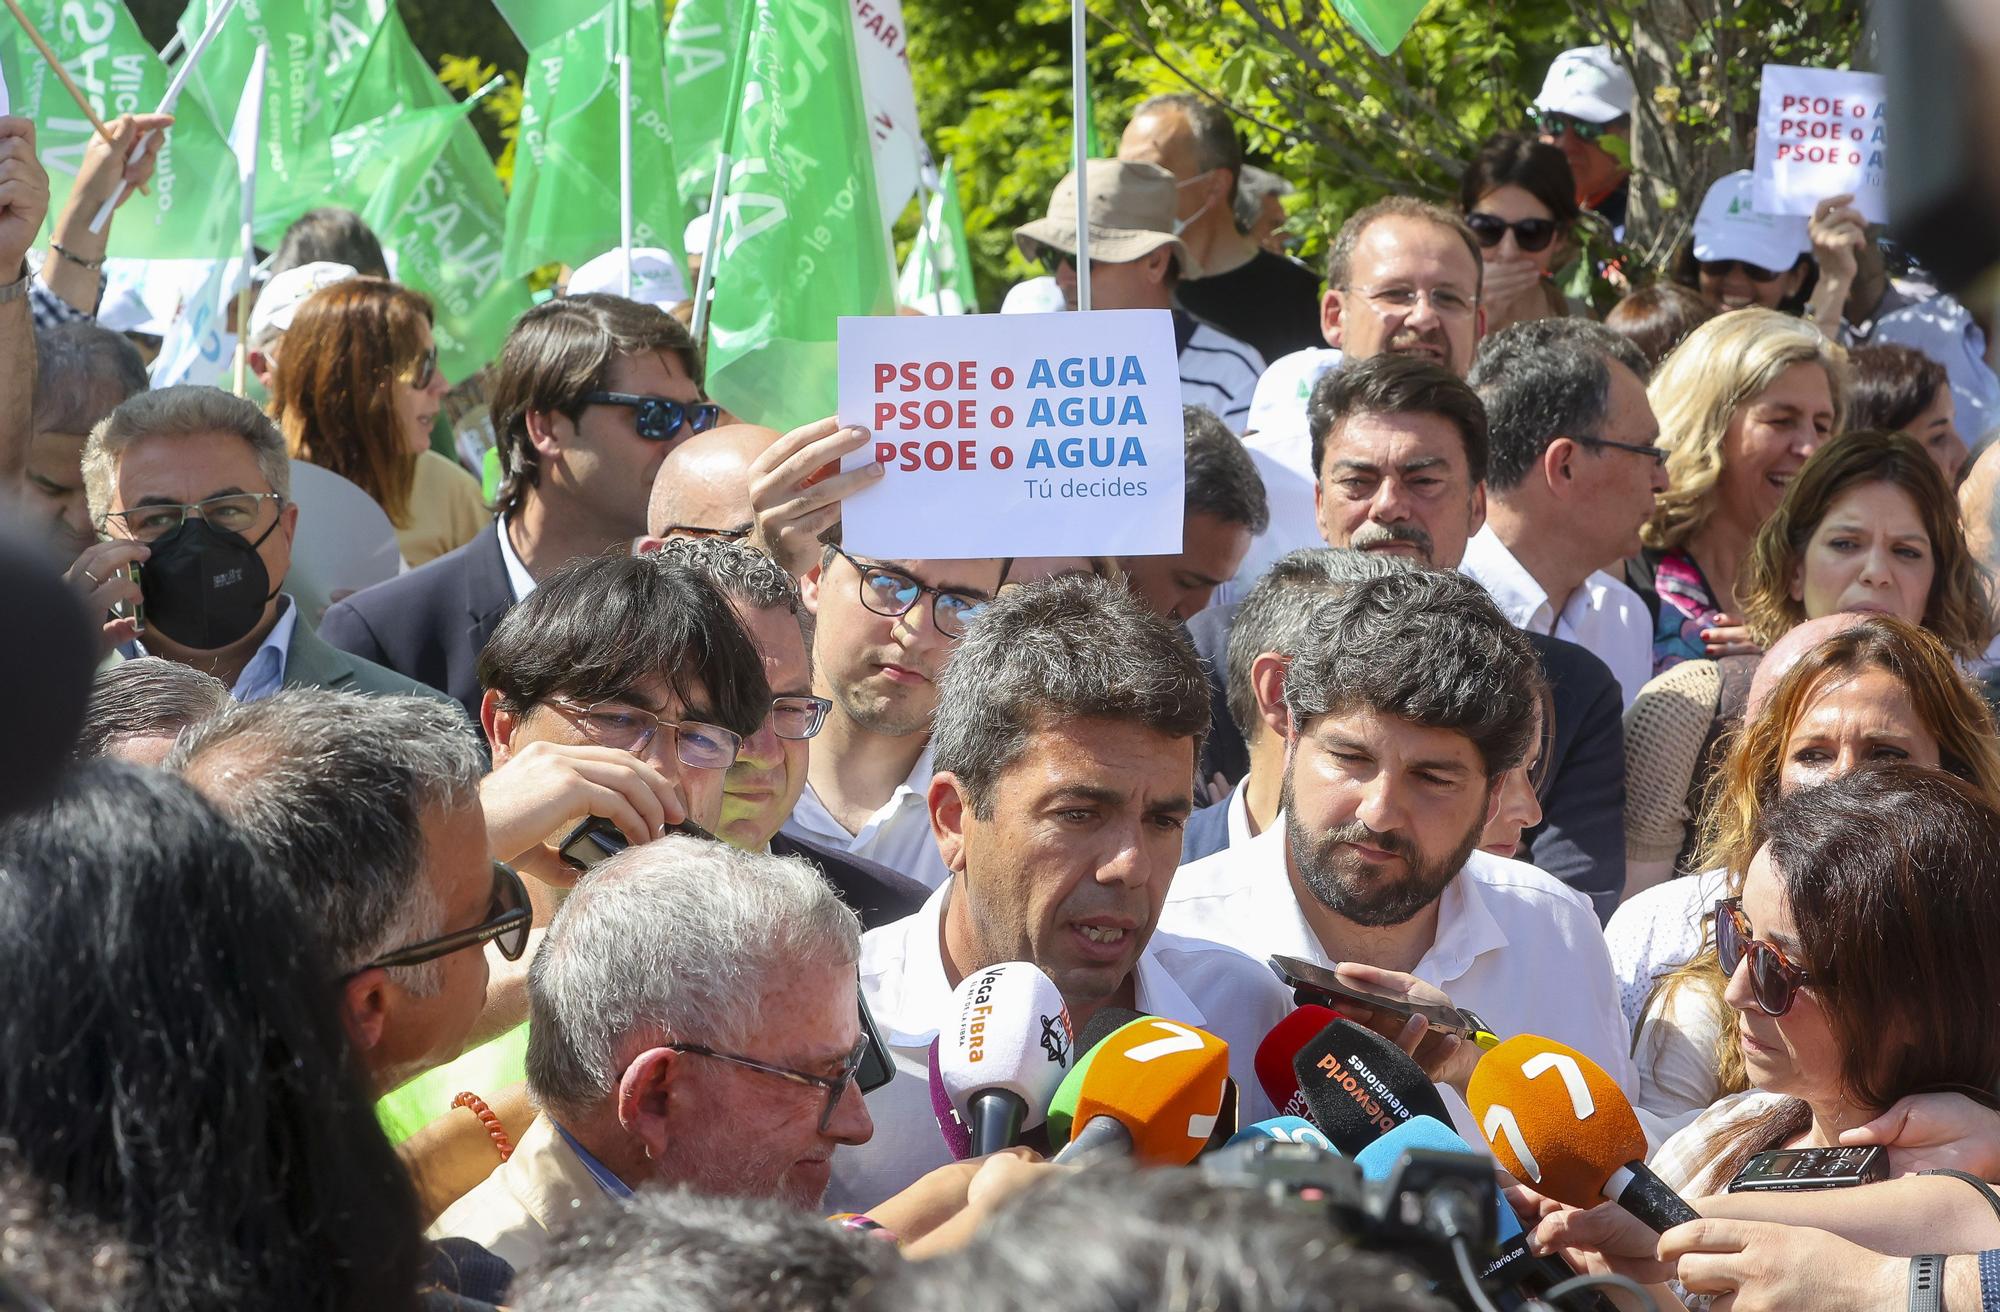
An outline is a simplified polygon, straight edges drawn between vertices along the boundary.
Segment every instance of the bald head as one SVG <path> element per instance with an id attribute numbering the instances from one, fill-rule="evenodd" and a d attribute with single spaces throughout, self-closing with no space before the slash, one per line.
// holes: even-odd
<path id="1" fill-rule="evenodd" d="M 674 530 L 699 529 L 715 531 L 747 529 L 753 518 L 750 507 L 749 470 L 751 462 L 781 436 L 777 431 L 753 425 L 732 424 L 698 434 L 672 450 L 663 460 L 652 488 L 647 517 L 648 531 L 654 536 L 670 536 Z"/>
<path id="2" fill-rule="evenodd" d="M 1745 710 L 1746 719 L 1755 717 L 1772 691 L 1801 657 L 1819 645 L 1869 618 L 1868 614 L 1857 612 L 1839 612 L 1803 622 L 1787 632 L 1764 654 L 1753 676 Z"/>

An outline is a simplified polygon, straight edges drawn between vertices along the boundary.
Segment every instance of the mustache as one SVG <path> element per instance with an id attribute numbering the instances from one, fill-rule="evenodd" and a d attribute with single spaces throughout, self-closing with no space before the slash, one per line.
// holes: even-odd
<path id="1" fill-rule="evenodd" d="M 1407 860 L 1413 860 L 1418 856 L 1414 843 L 1404 835 L 1394 831 L 1376 831 L 1356 819 L 1323 834 L 1321 841 L 1323 848 L 1345 843 L 1366 846 L 1387 852 Z"/>
<path id="2" fill-rule="evenodd" d="M 1349 548 L 1357 550 L 1364 550 L 1391 542 L 1404 542 L 1416 545 L 1428 559 L 1433 555 L 1434 545 L 1431 536 L 1419 525 L 1407 521 L 1385 524 L 1369 521 L 1350 534 Z"/>

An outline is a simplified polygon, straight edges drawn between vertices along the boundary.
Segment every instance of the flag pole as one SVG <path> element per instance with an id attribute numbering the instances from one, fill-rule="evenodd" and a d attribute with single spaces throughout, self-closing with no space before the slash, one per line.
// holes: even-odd
<path id="1" fill-rule="evenodd" d="M 733 163 L 734 142 L 747 73 L 747 55 L 759 0 L 744 0 L 731 68 L 730 84 L 709 209 L 708 235 L 697 283 L 691 333 L 698 348 L 705 348 L 712 289 L 722 223 L 721 209 Z"/>
<path id="2" fill-rule="evenodd" d="M 1075 202 L 1076 206 L 1076 250 L 1074 263 L 1077 286 L 1077 309 L 1088 311 L 1091 307 L 1087 182 L 1089 123 L 1089 95 L 1085 50 L 1086 0 L 1072 0 L 1071 40 L 1072 44 Z"/>
<path id="3" fill-rule="evenodd" d="M 623 259 L 622 292 L 629 299 L 633 290 L 633 183 L 631 45 L 631 5 L 621 0 L 618 6 L 617 47 L 619 94 L 620 243 Z M 653 4 L 653 11 L 657 16 L 657 4 Z"/>
<path id="4" fill-rule="evenodd" d="M 237 0 L 220 0 L 207 25 L 184 59 L 176 69 L 156 112 L 163 114 L 172 114 L 186 83 L 202 55 L 217 35 L 236 6 Z M 119 186 L 94 214 L 87 229 L 93 234 L 101 233 L 127 192 L 129 184 L 121 180 Z M 136 163 L 146 155 L 155 134 L 149 131 L 140 135 L 129 158 L 129 163 Z"/>

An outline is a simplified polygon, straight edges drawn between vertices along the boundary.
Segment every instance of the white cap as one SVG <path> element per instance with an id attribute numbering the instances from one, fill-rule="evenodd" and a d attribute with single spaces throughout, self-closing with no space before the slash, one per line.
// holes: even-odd
<path id="1" fill-rule="evenodd" d="M 1067 303 L 1059 285 L 1053 276 L 1039 275 L 1027 279 L 1011 287 L 1005 295 L 1000 312 L 1004 314 L 1041 313 L 1059 312 L 1067 309 Z"/>
<path id="2" fill-rule="evenodd" d="M 1693 254 L 1697 261 L 1738 259 L 1779 273 L 1790 269 L 1810 248 L 1807 217 L 1799 215 L 1779 216 L 1755 212 L 1753 201 L 1753 173 L 1744 169 L 1717 180 L 1703 198 L 1693 227 Z"/>
<path id="3" fill-rule="evenodd" d="M 1545 111 L 1564 114 L 1581 121 L 1600 124 L 1631 114 L 1636 90 L 1630 74 L 1615 61 L 1608 45 L 1567 49 L 1551 63 L 1535 105 Z"/>
<path id="4" fill-rule="evenodd" d="M 657 248 L 633 248 L 631 299 L 665 309 L 690 298 L 685 279 L 672 257 L 664 250 Z M 624 296 L 624 259 L 622 250 L 612 250 L 593 258 L 572 271 L 565 294 L 606 293 Z"/>
<path id="5" fill-rule="evenodd" d="M 359 276 L 359 271 L 352 266 L 336 262 L 314 261 L 293 267 L 273 276 L 265 285 L 252 308 L 247 341 L 255 346 L 267 332 L 283 332 L 289 330 L 298 306 L 315 293 L 325 288 Z"/>
<path id="6" fill-rule="evenodd" d="M 710 217 L 705 211 L 689 221 L 684 231 L 683 247 L 690 259 L 704 255 L 709 240 L 711 225 Z"/>

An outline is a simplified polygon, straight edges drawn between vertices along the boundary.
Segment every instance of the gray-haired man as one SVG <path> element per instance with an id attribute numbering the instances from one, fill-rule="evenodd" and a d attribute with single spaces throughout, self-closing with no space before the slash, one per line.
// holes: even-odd
<path id="1" fill-rule="evenodd" d="M 648 1182 L 678 1183 L 709 1193 L 776 1198 L 813 1208 L 825 1190 L 835 1146 L 864 1144 L 873 1132 L 869 1109 L 850 1085 L 863 1043 L 854 989 L 861 925 L 822 878 L 801 860 L 740 851 L 716 842 L 673 836 L 627 850 L 593 868 L 564 902 L 530 968 L 529 1089 L 542 1112 L 507 1163 L 438 1219 L 432 1237 L 466 1236 L 522 1270 L 547 1251 L 551 1227 L 590 1208 L 606 1211 Z"/>
<path id="2" fill-rule="evenodd" d="M 483 762 L 456 709 L 435 698 L 292 690 L 205 720 L 188 729 L 165 761 L 228 815 L 269 866 L 289 882 L 320 935 L 329 967 L 338 974 L 342 1021 L 379 1094 L 459 1054 L 474 1027 L 486 998 L 488 940 L 518 956 L 528 933 L 527 897 L 517 877 L 489 860 L 479 785 Z"/>
<path id="3" fill-rule="evenodd" d="M 1057 985 L 1079 1030 L 1104 1006 L 1127 1007 L 1202 1027 L 1227 1040 L 1246 1124 L 1270 1113 L 1251 1065 L 1258 1041 L 1289 1010 L 1290 998 L 1263 965 L 1213 943 L 1154 932 L 1179 858 L 1197 750 L 1208 719 L 1207 688 L 1197 658 L 1180 629 L 1145 608 L 1123 588 L 1092 576 L 1063 576 L 1007 589 L 982 611 L 943 677 L 932 733 L 937 771 L 927 794 L 932 828 L 951 877 L 914 916 L 868 933 L 860 962 L 863 993 L 901 1076 L 868 1097 L 882 1135 L 835 1156 L 832 1199 L 843 1207 L 863 1208 L 949 1160 L 927 1095 L 928 1046 L 950 1017 L 953 990 L 966 975 L 1004 961 L 1030 961 Z"/>

